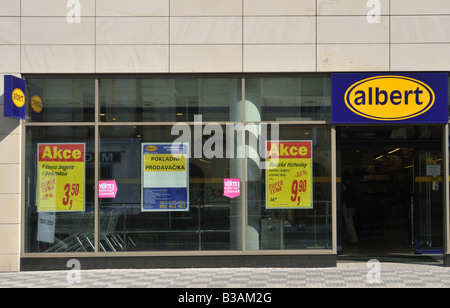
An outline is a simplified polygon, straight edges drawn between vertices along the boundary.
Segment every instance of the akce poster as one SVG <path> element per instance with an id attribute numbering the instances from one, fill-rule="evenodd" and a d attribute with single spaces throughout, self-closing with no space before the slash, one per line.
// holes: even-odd
<path id="1" fill-rule="evenodd" d="M 85 143 L 75 144 L 64 143 L 62 144 L 38 144 L 38 187 L 37 191 L 38 207 L 38 212 L 80 212 L 85 210 Z"/>
<path id="2" fill-rule="evenodd" d="M 266 179 L 266 209 L 313 209 L 313 189 L 312 149 L 312 141 L 266 141 L 267 148 Z"/>
<path id="3" fill-rule="evenodd" d="M 162 212 L 165 211 L 189 211 L 189 206 L 188 198 L 189 196 L 188 187 L 189 181 L 188 158 L 189 148 L 187 143 L 144 143 L 142 146 L 142 170 L 141 211 L 145 212 L 156 211 Z"/>

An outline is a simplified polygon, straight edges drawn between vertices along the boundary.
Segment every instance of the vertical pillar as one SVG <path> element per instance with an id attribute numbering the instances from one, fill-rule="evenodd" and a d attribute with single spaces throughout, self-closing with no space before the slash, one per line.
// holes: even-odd
<path id="1" fill-rule="evenodd" d="M 259 123 L 261 120 L 260 112 L 257 106 L 251 102 L 246 100 L 245 103 L 245 123 L 250 123 L 245 125 L 245 133 L 248 138 L 246 138 L 245 148 L 246 158 L 246 176 L 247 190 L 246 211 L 247 219 L 245 240 L 246 244 L 246 250 L 259 250 L 260 248 L 259 238 L 260 230 L 260 208 L 259 199 L 261 195 L 261 176 L 260 161 L 261 161 L 258 149 L 260 132 L 260 128 Z"/>
<path id="2" fill-rule="evenodd" d="M 0 75 L 0 113 L 0 235 L 0 272 L 20 271 L 21 215 L 21 165 L 22 129 L 21 120 L 13 118 L 5 118 L 3 115 L 4 105 L 3 92 L 3 83 L 4 77 Z"/>
<path id="3" fill-rule="evenodd" d="M 333 254 L 337 254 L 337 245 L 338 247 L 337 234 L 338 230 L 337 229 L 337 167 L 338 169 L 337 162 L 337 150 L 336 127 L 332 125 L 331 130 L 331 154 L 332 160 L 331 165 L 332 163 L 331 176 L 331 189 L 332 193 L 331 197 L 332 205 L 332 248 Z"/>
<path id="4" fill-rule="evenodd" d="M 246 203 L 245 184 L 246 186 L 244 165 L 245 149 L 243 146 L 245 138 L 244 126 L 243 124 L 245 113 L 242 102 L 245 98 L 245 80 L 241 78 L 241 100 L 230 106 L 230 121 L 235 123 L 227 126 L 225 131 L 227 140 L 232 139 L 233 145 L 233 152 L 228 147 L 226 152 L 230 157 L 232 156 L 230 164 L 230 178 L 241 178 L 241 196 L 231 200 L 230 205 L 230 249 L 245 250 L 245 244 L 243 228 L 244 220 L 243 216 L 245 212 L 243 209 Z"/>
<path id="5" fill-rule="evenodd" d="M 259 238 L 260 220 L 257 214 L 259 209 L 257 197 L 261 195 L 260 188 L 260 180 L 261 176 L 260 163 L 260 157 L 258 149 L 259 133 L 259 123 L 261 120 L 260 112 L 257 106 L 252 102 L 245 100 L 245 82 L 243 79 L 242 86 L 242 100 L 231 108 L 231 121 L 241 121 L 242 133 L 243 140 L 236 146 L 236 150 L 238 157 L 245 156 L 243 164 L 243 159 L 235 159 L 231 164 L 231 176 L 241 179 L 241 187 L 247 187 L 241 191 L 246 192 L 240 197 L 244 199 L 241 203 L 235 202 L 230 209 L 230 228 L 232 243 L 245 250 L 259 250 Z M 246 206 L 246 211 L 241 210 L 239 205 Z M 257 141 L 256 144 L 248 139 L 252 138 Z M 241 233 L 245 228 L 245 235 Z M 246 167 L 246 171 L 241 169 Z M 246 224 L 243 229 L 242 224 Z M 242 217 L 243 214 L 248 217 Z M 245 125 L 249 123 L 252 125 Z"/>
<path id="6" fill-rule="evenodd" d="M 450 214 L 449 195 L 450 197 L 449 188 L 449 128 L 449 124 L 445 124 L 443 128 L 443 161 L 442 159 L 443 167 L 443 220 L 443 224 L 444 228 L 443 233 L 443 258 L 445 266 L 450 266 Z"/>

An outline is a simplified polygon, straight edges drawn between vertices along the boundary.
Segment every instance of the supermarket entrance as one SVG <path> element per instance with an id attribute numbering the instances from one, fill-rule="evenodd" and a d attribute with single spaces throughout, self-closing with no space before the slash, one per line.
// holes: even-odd
<path id="1" fill-rule="evenodd" d="M 443 211 L 442 192 L 442 130 L 441 126 L 373 127 L 353 127 L 337 127 L 337 141 L 338 183 L 338 252 L 343 255 L 356 256 L 392 256 L 442 253 L 443 241 L 443 228 L 442 215 Z"/>

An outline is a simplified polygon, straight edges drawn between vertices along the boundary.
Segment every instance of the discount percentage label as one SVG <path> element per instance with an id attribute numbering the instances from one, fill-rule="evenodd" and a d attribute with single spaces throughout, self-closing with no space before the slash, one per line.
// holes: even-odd
<path id="1" fill-rule="evenodd" d="M 38 188 L 38 212 L 44 212 L 84 211 L 85 197 L 85 143 L 81 144 L 38 144 Z"/>
<path id="2" fill-rule="evenodd" d="M 312 190 L 312 141 L 267 141 L 267 160 L 269 168 L 266 171 L 266 209 L 310 209 L 313 207 Z"/>

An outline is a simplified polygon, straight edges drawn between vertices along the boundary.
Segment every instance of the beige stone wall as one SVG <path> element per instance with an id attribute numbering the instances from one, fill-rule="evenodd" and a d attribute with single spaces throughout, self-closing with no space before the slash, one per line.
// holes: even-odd
<path id="1" fill-rule="evenodd" d="M 381 7 L 381 18 L 379 23 L 369 23 L 366 18 L 370 8 L 365 0 L 134 0 L 79 0 L 81 7 L 81 24 L 69 24 L 65 18 L 70 9 L 66 7 L 66 0 L 1 0 L 8 4 L 2 9 L 0 23 L 0 51 L 12 59 L 0 64 L 0 72 L 12 70 L 11 66 L 19 64 L 21 73 L 125 73 L 254 72 L 293 72 L 449 70 L 450 62 L 446 59 L 450 46 L 450 1 L 444 0 L 379 0 Z"/>
<path id="2" fill-rule="evenodd" d="M 65 0 L 0 0 L 0 75 L 34 73 L 211 73 L 378 71 L 450 71 L 450 0 L 381 0 L 381 17 L 379 23 L 368 23 L 367 18 L 367 0 L 110 0 L 79 0 L 81 7 L 81 23 L 67 23 L 66 15 L 70 11 Z M 21 157 L 21 121 L 1 118 L 0 132 L 0 271 L 18 270 L 20 253 Z M 3 78 L 1 78 L 0 106 L 3 111 Z"/>

